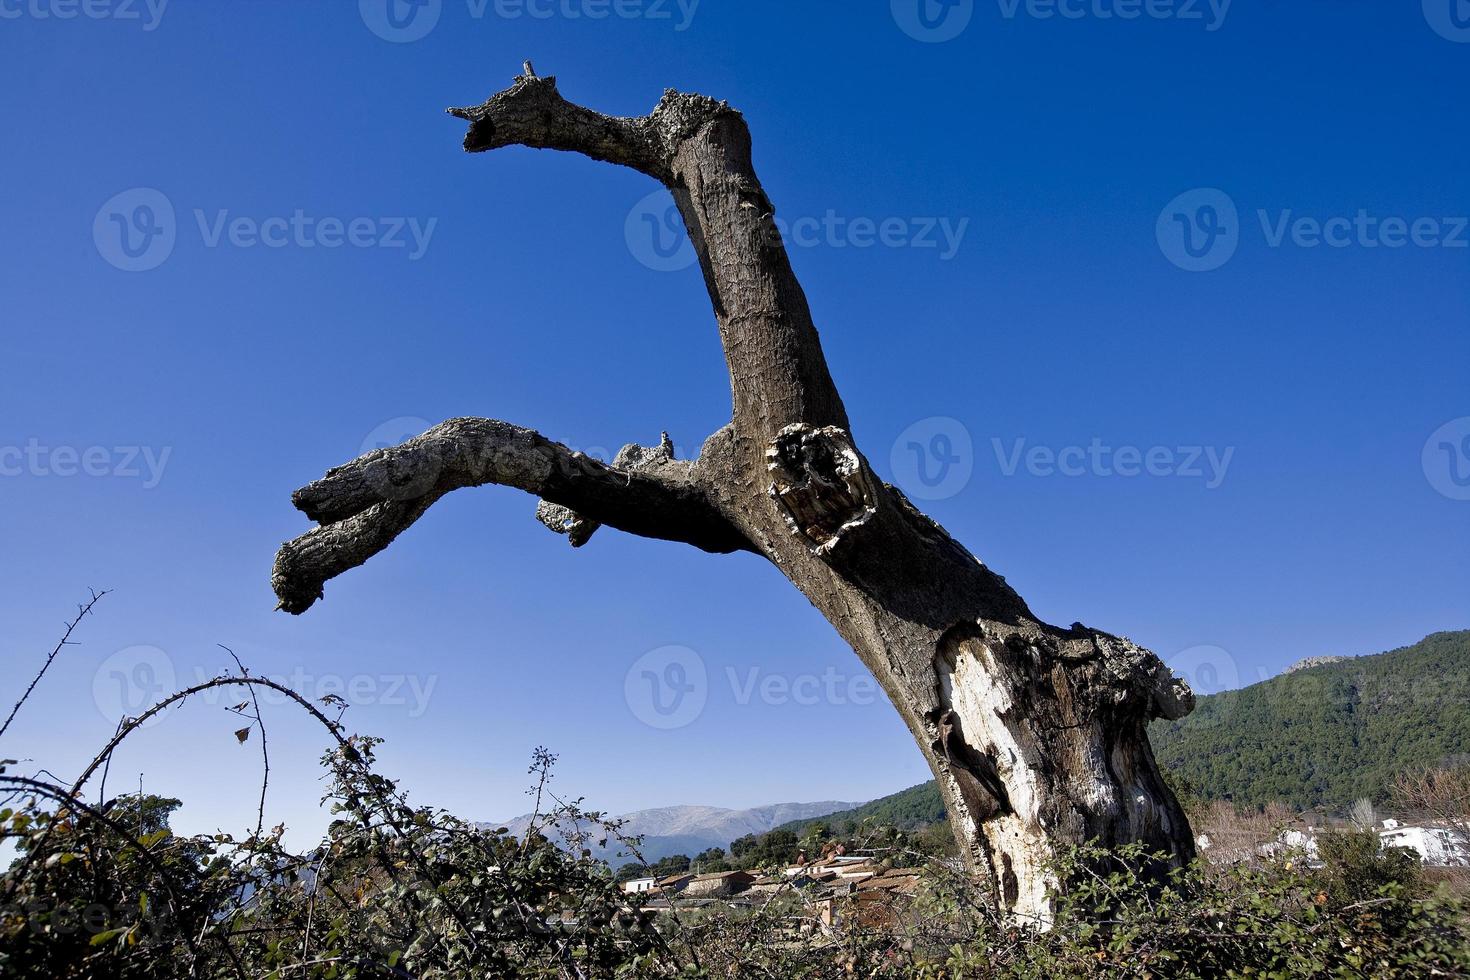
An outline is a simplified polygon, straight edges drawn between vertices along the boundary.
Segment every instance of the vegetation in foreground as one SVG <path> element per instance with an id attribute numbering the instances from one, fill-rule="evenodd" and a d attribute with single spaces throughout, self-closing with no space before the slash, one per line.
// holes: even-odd
<path id="1" fill-rule="evenodd" d="M 921 892 L 897 906 L 837 905 L 827 927 L 800 891 L 779 891 L 758 907 L 651 910 L 640 897 L 624 895 L 607 868 L 585 849 L 557 847 L 543 831 L 572 828 L 574 846 L 617 837 L 618 827 L 550 791 L 552 756 L 539 751 L 533 766 L 540 828 L 518 839 L 406 801 L 395 783 L 373 771 L 375 740 L 343 736 L 326 756 L 334 821 L 321 845 L 302 855 L 282 849 L 280 828 L 244 837 L 174 835 L 167 823 L 178 801 L 125 795 L 94 809 L 46 783 L 6 776 L 18 804 L 3 811 L 3 838 L 18 845 L 19 857 L 0 882 L 0 974 L 28 978 L 310 978 L 917 977 L 1470 977 L 1470 924 L 1464 903 L 1425 884 L 1414 859 L 1378 849 L 1376 836 L 1345 834 L 1324 840 L 1320 869 L 1288 859 L 1216 870 L 1199 864 L 1152 885 L 1142 871 L 1149 857 L 1136 848 L 1108 855 L 1083 849 L 1054 870 L 1069 885 L 1058 898 L 1056 926 L 1045 933 L 1004 923 L 994 912 L 986 890 L 939 860 L 925 860 Z"/>
<path id="2" fill-rule="evenodd" d="M 1470 907 L 1403 852 L 1381 850 L 1372 832 L 1342 832 L 1319 839 L 1320 861 L 1307 863 L 1298 855 L 1172 870 L 1161 882 L 1158 859 L 1135 847 L 1112 852 L 1075 848 L 1053 868 L 1055 918 L 1047 931 L 1018 925 L 1000 915 L 990 890 L 941 857 L 934 828 L 859 827 L 868 844 L 881 839 L 889 865 L 922 868 L 917 892 L 822 898 L 785 882 L 747 903 L 662 904 L 623 891 L 609 867 L 591 854 L 611 841 L 639 862 L 638 840 L 624 838 L 619 824 L 558 796 L 550 785 L 555 756 L 538 749 L 531 767 L 536 816 L 520 839 L 408 801 L 397 783 L 375 770 L 376 739 L 345 734 L 340 698 L 314 704 L 271 680 L 238 670 L 177 692 L 126 723 L 69 787 L 49 774 L 16 775 L 13 760 L 0 760 L 0 847 L 17 856 L 0 880 L 0 974 L 8 978 L 414 978 L 461 978 L 910 977 L 931 979 L 1068 977 L 1470 977 Z M 256 691 L 273 688 L 321 724 L 333 746 L 323 757 L 332 822 L 323 841 L 303 854 L 285 849 L 282 828 L 265 829 L 267 765 L 253 833 L 181 836 L 169 824 L 180 801 L 131 793 L 86 803 L 89 780 L 105 781 L 112 754 L 130 734 L 175 704 L 215 687 L 238 689 L 246 699 L 232 707 L 242 744 L 257 731 L 264 761 L 266 748 Z M 1464 820 L 1470 797 L 1470 772 L 1448 770 L 1403 776 L 1394 787 L 1401 804 L 1444 818 Z M 784 862 L 792 831 L 732 844 L 733 860 Z M 1 737 L 99 595 L 94 594 L 1 727 Z M 796 839 L 801 846 L 817 846 L 833 832 L 824 824 Z"/>

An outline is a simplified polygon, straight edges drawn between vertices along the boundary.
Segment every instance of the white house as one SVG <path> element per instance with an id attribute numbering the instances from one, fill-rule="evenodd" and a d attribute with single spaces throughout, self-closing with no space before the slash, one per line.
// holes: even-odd
<path id="1" fill-rule="evenodd" d="M 1263 845 L 1258 849 L 1261 854 L 1268 857 L 1284 857 L 1293 854 L 1299 854 L 1309 861 L 1314 862 L 1319 859 L 1316 829 L 1309 827 L 1305 830 L 1292 829 L 1283 831 L 1275 841 Z"/>
<path id="2" fill-rule="evenodd" d="M 656 879 L 652 877 L 639 878 L 631 879 L 623 883 L 622 889 L 624 893 L 631 894 L 651 891 L 654 887 Z"/>
<path id="3" fill-rule="evenodd" d="M 1405 848 L 1416 852 L 1425 865 L 1437 867 L 1470 867 L 1470 837 L 1465 830 L 1453 827 L 1435 826 L 1403 826 L 1395 822 L 1385 821 L 1386 829 L 1379 831 L 1381 846 Z"/>

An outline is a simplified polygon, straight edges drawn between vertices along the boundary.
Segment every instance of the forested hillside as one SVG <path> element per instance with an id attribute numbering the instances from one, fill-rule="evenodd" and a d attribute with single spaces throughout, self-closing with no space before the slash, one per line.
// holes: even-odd
<path id="1" fill-rule="evenodd" d="M 864 824 L 893 827 L 903 830 L 912 830 L 945 820 L 945 810 L 937 786 L 930 781 L 850 809 L 833 813 L 815 820 L 793 821 L 775 829 L 795 832 L 800 838 L 812 824 L 823 823 L 839 834 Z"/>
<path id="2" fill-rule="evenodd" d="M 1283 675 L 1243 689 L 1204 697 L 1191 715 L 1177 722 L 1155 722 L 1149 731 L 1160 764 L 1184 779 L 1202 796 L 1254 806 L 1278 799 L 1300 807 L 1342 808 L 1361 797 L 1382 801 L 1386 784 L 1399 772 L 1470 752 L 1470 631 L 1436 633 L 1413 645 L 1377 655 L 1352 658 Z"/>

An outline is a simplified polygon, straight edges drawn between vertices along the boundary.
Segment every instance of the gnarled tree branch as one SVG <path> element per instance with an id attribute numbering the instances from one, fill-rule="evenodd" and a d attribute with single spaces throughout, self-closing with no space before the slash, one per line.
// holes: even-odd
<path id="1" fill-rule="evenodd" d="M 513 145 L 578 152 L 595 159 L 630 167 L 668 184 L 674 180 L 673 167 L 678 145 L 707 122 L 722 115 L 739 116 L 724 102 L 669 89 L 650 115 L 639 117 L 614 117 L 568 102 L 559 93 L 555 77 L 540 77 L 527 73 L 516 77 L 511 87 L 494 95 L 478 106 L 447 109 L 449 113 L 471 123 L 463 145 L 467 152 L 478 152 Z"/>
<path id="2" fill-rule="evenodd" d="M 447 421 L 398 446 L 375 450 L 332 471 L 293 494 L 293 504 L 321 526 L 280 547 L 271 581 L 283 610 L 300 614 L 321 597 L 323 583 L 382 551 L 443 495 L 457 489 L 492 484 L 519 488 L 588 520 L 646 537 L 682 542 L 717 554 L 751 548 L 745 537 L 710 504 L 690 462 L 660 456 L 657 463 L 626 468 L 609 466 L 524 428 L 493 420 L 464 418 Z"/>
<path id="3" fill-rule="evenodd" d="M 536 516 L 543 525 L 557 533 L 566 535 L 574 548 L 585 544 L 602 524 L 582 516 L 570 508 L 543 499 L 539 504 Z M 662 432 L 659 446 L 646 447 L 635 444 L 625 445 L 613 459 L 612 466 L 618 470 L 630 472 L 656 471 L 675 462 L 673 443 L 667 432 Z"/>
<path id="4" fill-rule="evenodd" d="M 751 139 L 743 117 L 724 102 L 668 89 L 650 115 L 630 118 L 608 116 L 566 101 L 558 92 L 555 78 L 525 74 L 481 105 L 447 110 L 471 124 L 463 145 L 470 153 L 514 145 L 568 151 L 633 168 L 657 179 L 671 191 L 696 250 L 719 325 L 731 380 L 734 417 L 762 443 L 746 447 L 757 464 L 765 443 L 789 422 L 848 428 L 845 409 L 828 370 L 808 304 L 774 224 L 774 208 L 757 179 L 751 156 Z"/>

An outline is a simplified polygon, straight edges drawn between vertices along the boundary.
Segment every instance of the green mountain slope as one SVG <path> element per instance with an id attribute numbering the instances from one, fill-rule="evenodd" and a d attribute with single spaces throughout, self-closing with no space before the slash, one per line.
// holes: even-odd
<path id="1" fill-rule="evenodd" d="M 1341 810 L 1363 796 L 1382 802 L 1388 784 L 1398 772 L 1470 753 L 1470 631 L 1434 633 L 1412 646 L 1295 671 L 1237 691 L 1201 697 L 1194 713 L 1179 722 L 1154 722 L 1149 735 L 1161 765 L 1186 781 L 1200 796 L 1252 807 L 1279 800 L 1302 808 L 1320 806 Z M 865 821 L 911 829 L 944 820 L 944 807 L 936 786 L 931 781 L 821 819 L 835 830 Z M 777 828 L 801 833 L 814 821 L 796 821 Z"/>
<path id="2" fill-rule="evenodd" d="M 1201 796 L 1254 806 L 1278 799 L 1300 807 L 1323 806 L 1340 809 L 1362 796 L 1382 801 L 1387 785 L 1397 773 L 1470 751 L 1470 631 L 1436 633 L 1411 646 L 1384 653 L 1308 668 L 1238 690 L 1202 698 L 1194 713 L 1179 722 L 1154 722 L 1149 733 L 1161 765 L 1185 779 Z"/>
<path id="3" fill-rule="evenodd" d="M 877 826 L 890 826 L 906 830 L 915 829 L 945 820 L 945 809 L 936 784 L 930 781 L 850 809 L 833 813 L 816 820 L 798 820 L 779 826 L 776 830 L 790 830 L 802 836 L 807 828 L 816 823 L 824 823 L 838 833 L 867 822 Z"/>

